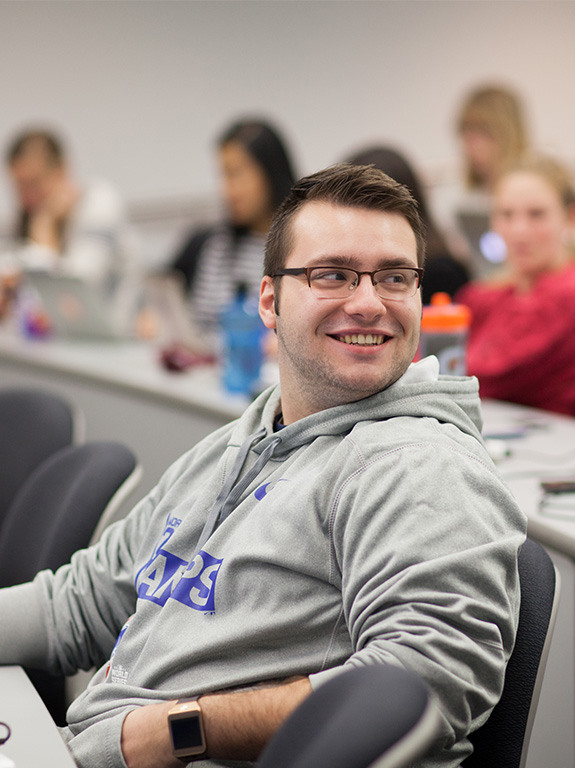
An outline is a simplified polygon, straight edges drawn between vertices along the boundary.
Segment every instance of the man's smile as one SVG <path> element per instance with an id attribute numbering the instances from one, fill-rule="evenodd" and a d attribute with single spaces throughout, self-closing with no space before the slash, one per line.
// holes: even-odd
<path id="1" fill-rule="evenodd" d="M 376 346 L 381 345 L 391 337 L 382 334 L 362 333 L 354 333 L 352 334 L 338 334 L 330 335 L 336 340 L 347 344 L 363 346 Z"/>

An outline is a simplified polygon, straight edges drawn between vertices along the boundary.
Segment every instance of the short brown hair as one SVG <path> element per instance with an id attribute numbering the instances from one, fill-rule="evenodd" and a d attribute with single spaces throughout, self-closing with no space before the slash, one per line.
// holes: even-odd
<path id="1" fill-rule="evenodd" d="M 420 217 L 416 202 L 406 187 L 398 183 L 372 165 L 364 166 L 344 163 L 335 165 L 301 179 L 295 183 L 289 194 L 275 214 L 266 243 L 264 266 L 264 275 L 273 276 L 279 269 L 283 268 L 293 245 L 292 223 L 295 216 L 307 202 L 325 202 L 346 207 L 354 207 L 396 213 L 404 217 L 412 228 L 416 239 L 418 266 L 423 267 L 425 256 L 425 239 L 424 226 Z"/>

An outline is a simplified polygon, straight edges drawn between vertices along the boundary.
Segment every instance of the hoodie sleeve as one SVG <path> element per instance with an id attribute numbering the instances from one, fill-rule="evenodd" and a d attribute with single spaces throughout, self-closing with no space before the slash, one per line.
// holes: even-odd
<path id="1" fill-rule="evenodd" d="M 98 544 L 75 554 L 70 564 L 63 566 L 55 572 L 42 571 L 29 583 L 0 590 L 0 615 L 10 618 L 0 622 L 0 664 L 19 664 L 45 669 L 56 674 L 69 674 L 103 663 L 111 651 L 120 628 L 135 608 L 136 597 L 133 580 L 134 555 L 153 506 L 153 497 L 149 497 L 138 505 L 128 518 L 115 524 L 108 529 Z"/>
<path id="2" fill-rule="evenodd" d="M 73 674 L 78 670 L 99 666 L 107 660 L 122 626 L 135 610 L 136 600 L 134 573 L 139 551 L 154 522 L 162 526 L 165 515 L 160 500 L 190 461 L 191 452 L 179 459 L 165 474 L 159 483 L 132 511 L 126 518 L 110 526 L 97 544 L 74 554 L 70 563 L 55 571 L 41 571 L 31 583 L 0 589 L 0 664 L 20 664 L 47 670 L 55 674 Z"/>
<path id="3" fill-rule="evenodd" d="M 442 734 L 446 750 L 482 723 L 501 694 L 506 663 L 513 647 L 519 608 L 517 553 L 525 537 L 526 520 L 490 465 L 459 447 L 414 444 L 378 457 L 349 479 L 342 490 L 333 517 L 334 556 L 341 574 L 345 617 L 355 651 L 344 667 L 386 662 L 414 669 L 436 695 L 444 717 Z M 312 685 L 318 685 L 337 670 L 329 670 L 312 677 Z"/>
<path id="4" fill-rule="evenodd" d="M 163 503 L 169 492 L 186 472 L 193 474 L 198 462 L 208 461 L 209 446 L 227 443 L 227 435 L 233 423 L 206 437 L 169 467 L 154 489 L 125 518 L 110 526 L 96 545 L 78 552 L 72 558 L 70 564 L 63 566 L 55 572 L 41 571 L 31 583 L 0 589 L 0 664 L 20 664 L 47 670 L 55 674 L 72 674 L 79 670 L 102 665 L 109 657 L 121 629 L 136 607 L 135 571 L 143 545 L 153 547 L 164 527 L 170 508 Z"/>

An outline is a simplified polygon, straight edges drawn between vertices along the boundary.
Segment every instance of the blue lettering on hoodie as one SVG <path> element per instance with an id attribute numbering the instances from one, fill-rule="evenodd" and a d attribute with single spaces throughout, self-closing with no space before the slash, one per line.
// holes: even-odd
<path id="1" fill-rule="evenodd" d="M 196 610 L 211 612 L 215 611 L 215 591 L 216 579 L 223 560 L 216 558 L 201 549 L 181 576 L 171 595 L 172 598 Z"/>
<path id="2" fill-rule="evenodd" d="M 279 483 L 283 482 L 287 482 L 287 480 L 281 478 L 275 482 L 269 482 L 262 485 L 257 488 L 254 493 L 255 498 L 260 501 L 272 491 Z"/>
<path id="3" fill-rule="evenodd" d="M 223 561 L 210 555 L 201 549 L 190 563 L 174 555 L 165 548 L 180 521 L 175 526 L 171 520 L 168 524 L 152 556 L 137 574 L 136 579 L 137 594 L 140 599 L 148 600 L 162 606 L 171 598 L 193 609 L 212 613 L 215 609 L 215 592 L 216 578 Z"/>

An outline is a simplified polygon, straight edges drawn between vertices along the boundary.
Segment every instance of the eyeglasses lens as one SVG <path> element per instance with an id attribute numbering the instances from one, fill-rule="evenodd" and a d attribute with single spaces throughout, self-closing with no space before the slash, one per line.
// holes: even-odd
<path id="1" fill-rule="evenodd" d="M 358 285 L 361 277 L 359 273 L 350 269 L 318 267 L 311 270 L 309 274 L 309 283 L 311 288 L 319 298 L 346 298 Z M 401 300 L 413 296 L 418 288 L 419 278 L 417 271 L 406 268 L 380 270 L 372 274 L 372 282 L 378 295 L 382 298 L 390 300 Z"/>

